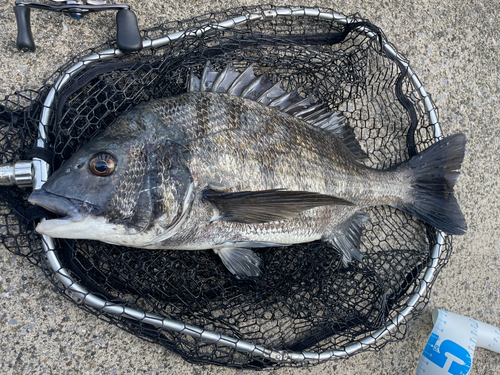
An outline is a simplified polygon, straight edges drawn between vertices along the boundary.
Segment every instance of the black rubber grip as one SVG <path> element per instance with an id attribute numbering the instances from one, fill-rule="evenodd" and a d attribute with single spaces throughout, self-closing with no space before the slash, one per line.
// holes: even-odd
<path id="1" fill-rule="evenodd" d="M 121 9 L 117 14 L 116 18 L 117 26 L 117 42 L 118 48 L 122 51 L 127 52 L 131 52 L 138 51 L 142 49 L 142 39 L 138 27 L 136 15 L 135 16 L 134 12 L 128 9 Z"/>
<path id="2" fill-rule="evenodd" d="M 16 16 L 18 32 L 17 37 L 17 48 L 20 50 L 28 50 L 34 52 L 36 48 L 31 30 L 30 21 L 30 8 L 27 6 L 21 6 L 17 5 L 13 7 Z"/>

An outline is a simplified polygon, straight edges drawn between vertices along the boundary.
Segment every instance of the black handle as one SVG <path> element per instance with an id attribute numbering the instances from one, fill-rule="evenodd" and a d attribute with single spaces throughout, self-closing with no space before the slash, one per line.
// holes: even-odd
<path id="1" fill-rule="evenodd" d="M 18 28 L 17 41 L 17 48 L 20 50 L 28 50 L 34 52 L 36 48 L 31 30 L 30 23 L 30 9 L 28 6 L 24 6 L 16 5 L 14 8 Z"/>
<path id="2" fill-rule="evenodd" d="M 116 18 L 117 26 L 117 44 L 119 49 L 125 52 L 129 52 L 140 51 L 142 48 L 142 39 L 138 27 L 136 15 L 135 16 L 134 12 L 128 9 L 121 9 L 117 14 Z"/>

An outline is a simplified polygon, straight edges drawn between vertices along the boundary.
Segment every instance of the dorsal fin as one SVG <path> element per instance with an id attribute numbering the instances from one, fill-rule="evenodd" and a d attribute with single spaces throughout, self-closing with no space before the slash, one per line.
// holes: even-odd
<path id="1" fill-rule="evenodd" d="M 345 121 L 344 116 L 337 112 L 331 112 L 329 108 L 322 104 L 316 104 L 311 97 L 303 98 L 296 91 L 288 92 L 281 88 L 281 81 L 273 84 L 266 73 L 255 77 L 252 63 L 242 73 L 238 73 L 233 67 L 231 63 L 226 66 L 223 71 L 219 72 L 212 67 L 211 63 L 207 62 L 200 79 L 191 72 L 188 82 L 187 92 L 218 92 L 250 99 L 267 106 L 272 107 L 304 121 L 343 141 L 356 158 L 363 159 L 367 157 L 355 137 L 353 130 Z"/>
<path id="2" fill-rule="evenodd" d="M 219 75 L 219 72 L 213 70 L 211 66 L 210 61 L 208 61 L 203 72 L 202 77 L 200 81 L 200 91 L 203 92 L 211 91 L 213 85 Z"/>
<path id="3" fill-rule="evenodd" d="M 231 63 L 229 63 L 216 79 L 212 88 L 212 91 L 226 93 L 230 86 L 239 75 L 239 73 L 234 70 Z"/>

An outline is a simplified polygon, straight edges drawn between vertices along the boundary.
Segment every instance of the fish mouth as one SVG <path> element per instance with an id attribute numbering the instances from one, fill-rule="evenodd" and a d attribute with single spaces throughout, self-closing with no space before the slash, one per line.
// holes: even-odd
<path id="1" fill-rule="evenodd" d="M 28 198 L 28 202 L 42 207 L 49 211 L 57 214 L 63 216 L 63 219 L 68 219 L 74 222 L 81 221 L 93 210 L 93 206 L 85 202 L 75 199 L 61 196 L 47 192 L 42 189 L 40 190 L 34 190 Z"/>

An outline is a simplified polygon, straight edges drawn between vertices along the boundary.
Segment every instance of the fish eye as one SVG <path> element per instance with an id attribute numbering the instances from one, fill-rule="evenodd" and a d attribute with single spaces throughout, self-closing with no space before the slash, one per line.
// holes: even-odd
<path id="1" fill-rule="evenodd" d="M 113 156 L 107 153 L 101 153 L 94 156 L 90 161 L 89 165 L 90 169 L 95 175 L 102 176 L 108 176 L 114 171 L 116 164 L 115 160 Z"/>

